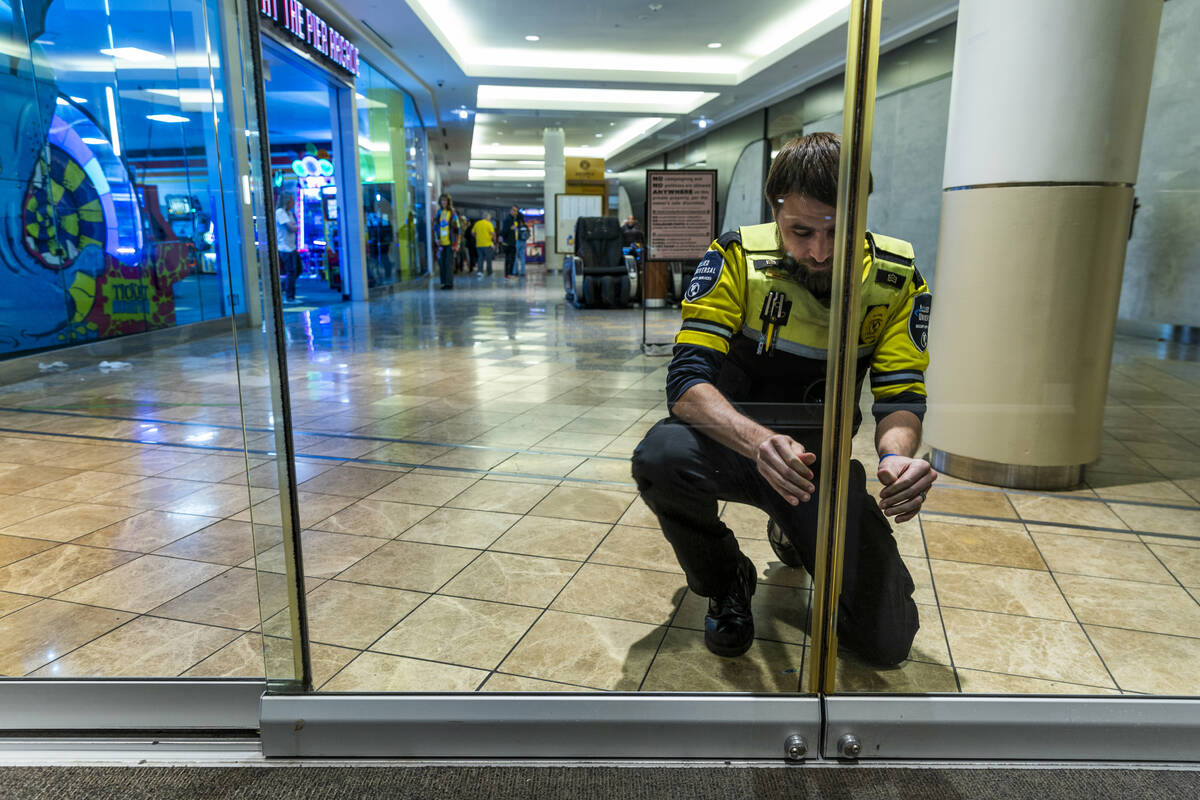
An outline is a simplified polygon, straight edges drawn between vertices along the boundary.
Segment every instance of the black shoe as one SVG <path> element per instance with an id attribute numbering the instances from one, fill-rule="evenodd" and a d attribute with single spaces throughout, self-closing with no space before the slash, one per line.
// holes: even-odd
<path id="1" fill-rule="evenodd" d="M 799 554 L 792 542 L 773 520 L 768 522 L 767 537 L 775 554 L 784 565 L 794 568 L 800 568 L 803 564 Z"/>
<path id="2" fill-rule="evenodd" d="M 724 595 L 709 598 L 708 613 L 705 618 L 705 643 L 708 649 L 715 654 L 726 657 L 735 657 L 744 654 L 751 646 L 754 636 L 754 628 L 751 607 L 751 598 L 756 589 L 757 571 L 751 560 L 741 553 L 735 579 Z"/>

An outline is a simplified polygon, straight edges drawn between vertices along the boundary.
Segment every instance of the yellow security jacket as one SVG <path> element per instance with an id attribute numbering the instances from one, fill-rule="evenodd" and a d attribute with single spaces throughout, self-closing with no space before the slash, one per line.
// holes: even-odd
<path id="1" fill-rule="evenodd" d="M 716 385 L 744 413 L 770 428 L 794 433 L 819 430 L 823 417 L 830 311 L 809 292 L 774 266 L 785 255 L 775 222 L 741 228 L 718 238 L 699 264 L 682 303 L 683 324 L 675 343 L 705 347 L 724 355 Z M 877 418 L 903 407 L 923 416 L 926 394 L 923 374 L 928 365 L 927 342 L 932 297 L 916 266 L 910 243 L 869 232 L 864 243 L 861 310 L 856 323 L 859 332 L 856 378 L 858 390 L 869 371 Z M 780 329 L 773 354 L 757 353 L 763 327 L 760 314 L 767 291 L 781 291 L 792 304 L 787 321 Z M 862 418 L 856 407 L 854 425 L 856 430 Z"/>

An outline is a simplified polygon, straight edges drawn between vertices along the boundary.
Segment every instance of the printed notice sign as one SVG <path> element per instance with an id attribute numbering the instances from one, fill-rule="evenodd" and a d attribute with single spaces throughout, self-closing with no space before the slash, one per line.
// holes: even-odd
<path id="1" fill-rule="evenodd" d="M 715 237 L 717 172 L 713 170 L 647 170 L 647 241 L 648 259 L 654 261 L 695 261 L 704 255 Z"/>

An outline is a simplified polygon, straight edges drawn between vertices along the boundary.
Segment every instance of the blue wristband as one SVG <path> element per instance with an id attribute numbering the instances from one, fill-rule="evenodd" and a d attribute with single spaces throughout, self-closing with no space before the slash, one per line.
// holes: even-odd
<path id="1" fill-rule="evenodd" d="M 887 453 L 881 456 L 880 455 L 879 461 L 881 462 L 888 457 L 892 457 L 895 456 L 897 457 L 901 454 L 891 453 Z"/>

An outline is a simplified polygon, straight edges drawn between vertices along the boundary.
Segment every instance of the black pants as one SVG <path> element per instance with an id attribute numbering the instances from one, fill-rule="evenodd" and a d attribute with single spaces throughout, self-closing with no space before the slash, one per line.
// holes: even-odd
<path id="1" fill-rule="evenodd" d="M 296 292 L 296 282 L 302 271 L 302 267 L 299 253 L 292 251 L 279 251 L 281 271 L 284 279 L 284 289 L 285 299 L 294 300 Z"/>
<path id="2" fill-rule="evenodd" d="M 515 256 L 516 251 L 515 246 L 506 243 L 503 248 L 504 256 L 504 260 L 505 276 L 511 276 L 514 274 Z"/>
<path id="3" fill-rule="evenodd" d="M 810 575 L 814 569 L 818 504 L 815 500 L 792 507 L 760 476 L 754 463 L 679 420 L 670 417 L 654 425 L 633 454 L 633 475 L 645 502 L 656 515 L 693 591 L 708 598 L 724 593 L 734 579 L 739 549 L 734 533 L 717 517 L 719 499 L 754 505 L 767 513 L 792 541 Z M 873 663 L 891 666 L 906 659 L 919 624 L 916 606 L 911 597 L 914 585 L 891 534 L 890 525 L 865 486 L 865 472 L 860 462 L 852 460 L 842 588 L 839 604 L 839 641 Z"/>

